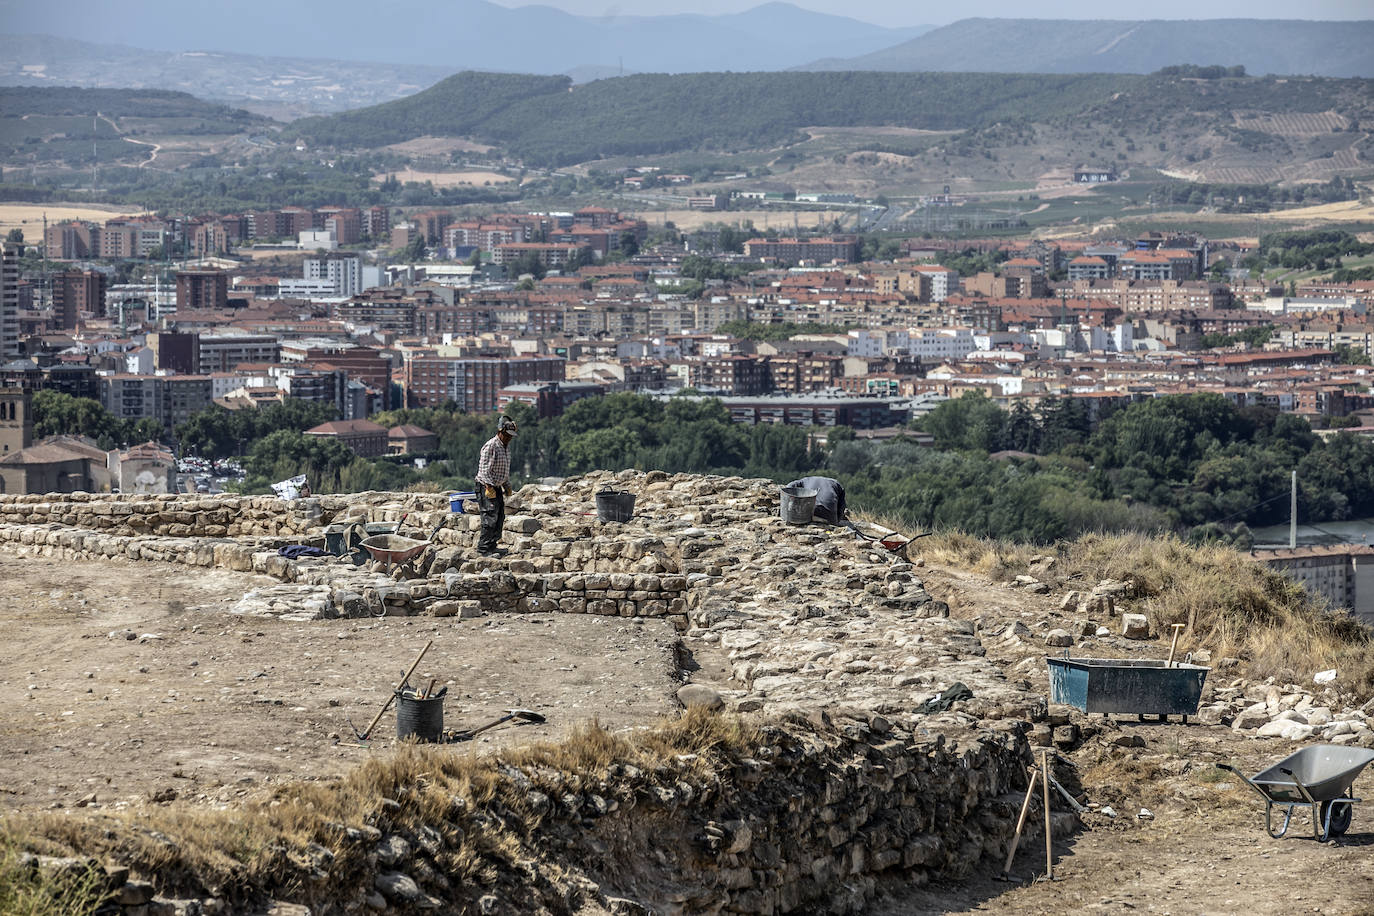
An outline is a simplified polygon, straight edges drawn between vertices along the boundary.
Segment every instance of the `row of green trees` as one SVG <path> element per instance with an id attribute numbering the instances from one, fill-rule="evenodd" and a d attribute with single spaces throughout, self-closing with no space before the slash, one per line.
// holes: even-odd
<path id="1" fill-rule="evenodd" d="M 1094 530 L 1190 531 L 1198 538 L 1244 543 L 1246 525 L 1272 524 L 1287 517 L 1290 470 L 1298 471 L 1300 519 L 1315 522 L 1374 516 L 1374 442 L 1344 432 L 1321 440 L 1303 418 L 1264 408 L 1238 408 L 1216 393 L 1175 396 L 1136 402 L 1094 419 L 1081 399 L 1045 399 L 1035 413 L 1020 405 L 1009 412 L 976 391 L 942 404 L 918 424 L 934 438 L 935 448 L 921 447 L 909 436 L 882 442 L 860 441 L 846 428 L 829 429 L 827 448 L 818 448 L 809 430 L 788 426 L 739 426 L 717 399 L 684 396 L 665 400 L 624 393 L 578 401 L 560 417 L 540 419 L 526 405 L 514 404 L 509 412 L 522 427 L 511 448 L 515 482 L 603 469 L 637 468 L 789 479 L 814 472 L 836 477 L 848 487 L 852 506 L 891 516 L 912 527 L 954 527 L 981 535 L 1041 543 Z M 243 490 L 264 493 L 271 482 L 305 473 L 318 493 L 407 488 L 470 489 L 480 449 L 494 433 L 493 416 L 462 413 L 453 406 L 385 412 L 374 417 L 381 425 L 417 424 L 437 434 L 438 445 L 422 470 L 398 459 L 363 459 L 333 439 L 304 436 L 303 431 L 333 416 L 326 406 L 289 402 L 256 411 L 231 412 L 212 406 L 176 429 L 182 453 L 214 458 L 242 455 L 247 473 Z M 39 434 L 82 433 L 112 446 L 155 437 L 156 430 L 117 422 L 94 402 L 43 391 L 34 400 Z"/>
<path id="2" fill-rule="evenodd" d="M 1226 521 L 1260 525 L 1277 523 L 1287 517 L 1290 471 L 1298 471 L 1300 519 L 1315 522 L 1374 516 L 1374 442 L 1346 432 L 1321 440 L 1305 419 L 1269 408 L 1239 408 L 1216 393 L 1181 395 L 1142 401 L 1108 414 L 1092 431 L 1079 400 L 1045 402 L 1038 417 L 1019 407 L 1007 413 L 976 392 L 941 405 L 921 422 L 939 447 L 973 455 L 973 460 L 1000 449 L 1016 449 L 1036 455 L 1029 473 L 1054 475 L 1071 466 L 1079 472 L 1078 493 L 1099 501 L 1144 504 L 1159 512 L 1170 527 L 1185 528 Z"/>

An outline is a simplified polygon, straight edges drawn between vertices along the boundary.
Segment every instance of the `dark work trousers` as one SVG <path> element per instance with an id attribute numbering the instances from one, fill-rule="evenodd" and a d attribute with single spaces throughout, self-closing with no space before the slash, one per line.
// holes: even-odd
<path id="1" fill-rule="evenodd" d="M 479 551 L 495 551 L 504 525 L 505 515 L 504 494 L 501 488 L 493 488 L 496 494 L 494 499 L 487 498 L 485 487 L 479 485 L 477 494 L 481 518 L 481 532 L 477 547 Z"/>

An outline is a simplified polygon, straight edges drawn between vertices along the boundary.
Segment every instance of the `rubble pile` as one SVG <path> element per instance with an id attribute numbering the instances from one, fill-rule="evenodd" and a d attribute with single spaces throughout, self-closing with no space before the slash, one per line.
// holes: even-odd
<path id="1" fill-rule="evenodd" d="M 1210 701 L 1199 708 L 1198 719 L 1203 724 L 1228 726 L 1236 732 L 1262 738 L 1275 737 L 1293 741 L 1306 741 L 1342 745 L 1350 744 L 1374 747 L 1374 699 L 1357 708 L 1345 707 L 1342 696 L 1333 688 L 1315 691 L 1293 684 L 1276 684 L 1271 677 L 1262 684 L 1239 679 L 1229 686 L 1211 691 Z"/>

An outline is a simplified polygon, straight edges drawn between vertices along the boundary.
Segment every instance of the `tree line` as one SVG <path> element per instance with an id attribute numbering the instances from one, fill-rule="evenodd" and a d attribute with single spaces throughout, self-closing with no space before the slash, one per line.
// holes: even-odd
<path id="1" fill-rule="evenodd" d="M 524 403 L 507 411 L 521 426 L 510 448 L 514 483 L 600 470 L 643 469 L 764 477 L 780 482 L 809 474 L 833 476 L 845 483 L 852 506 L 897 520 L 912 529 L 955 528 L 979 535 L 1042 543 L 1093 531 L 1181 532 L 1196 540 L 1223 539 L 1246 546 L 1249 526 L 1276 524 L 1287 518 L 1290 470 L 1299 472 L 1299 521 L 1313 523 L 1374 516 L 1374 442 L 1343 432 L 1322 440 L 1304 418 L 1261 407 L 1240 408 L 1215 393 L 1157 397 L 1092 416 L 1084 398 L 1045 398 L 1033 412 L 1022 403 L 1008 411 L 976 391 L 942 404 L 916 422 L 934 441 L 933 449 L 904 434 L 886 441 L 861 440 L 845 427 L 820 430 L 791 426 L 735 424 L 720 400 L 686 395 L 666 399 L 623 393 L 579 400 L 559 417 L 540 418 Z M 419 489 L 434 491 L 471 489 L 480 448 L 495 432 L 495 416 L 461 413 L 455 405 L 384 412 L 372 418 L 383 426 L 418 424 L 439 440 L 421 468 L 410 458 L 363 459 L 334 439 L 305 436 L 302 431 L 334 417 L 331 406 L 290 401 L 255 411 L 229 411 L 214 405 L 176 428 L 179 453 L 215 459 L 241 455 L 247 476 L 236 490 L 265 493 L 272 482 L 305 473 L 317 492 Z M 119 445 L 142 440 L 149 427 L 119 425 L 95 402 L 42 391 L 35 398 L 35 420 L 42 433 L 82 433 Z"/>

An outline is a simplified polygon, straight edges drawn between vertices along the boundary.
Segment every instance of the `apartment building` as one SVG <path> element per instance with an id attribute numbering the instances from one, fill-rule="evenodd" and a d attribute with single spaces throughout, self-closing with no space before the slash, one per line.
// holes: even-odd
<path id="1" fill-rule="evenodd" d="M 20 276 L 19 263 L 23 247 L 16 243 L 0 242 L 0 358 L 7 360 L 20 356 L 19 285 Z"/>
<path id="2" fill-rule="evenodd" d="M 244 363 L 275 363 L 280 359 L 281 342 L 275 335 L 224 334 L 220 335 L 201 335 L 198 341 L 198 368 L 201 373 L 216 373 L 232 371 L 237 365 Z"/>
<path id="3" fill-rule="evenodd" d="M 306 258 L 303 262 L 303 279 L 327 282 L 332 290 L 332 295 L 348 297 L 355 296 L 364 291 L 364 271 L 361 257 L 356 255 L 337 255 L 320 258 Z"/>
<path id="4" fill-rule="evenodd" d="M 536 256 L 545 268 L 556 269 L 565 265 L 581 253 L 589 250 L 584 245 L 529 242 L 514 242 L 497 245 L 492 252 L 493 263 L 502 265 L 512 263 L 531 254 Z"/>
<path id="5" fill-rule="evenodd" d="M 857 236 L 834 236 L 809 238 L 754 238 L 745 243 L 745 253 L 748 258 L 769 262 L 798 263 L 804 261 L 823 263 L 835 261 L 852 262 L 857 260 L 859 249 Z"/>
<path id="6" fill-rule="evenodd" d="M 489 412 L 497 409 L 500 391 L 508 386 L 532 382 L 563 380 L 567 361 L 561 357 L 532 356 L 507 358 L 453 358 L 427 354 L 416 354 L 407 359 L 404 368 L 404 385 L 407 406 L 416 407 L 438 406 L 451 400 L 464 412 Z"/>
<path id="7" fill-rule="evenodd" d="M 761 357 L 741 355 L 727 355 L 694 360 L 689 365 L 689 383 L 691 387 L 709 391 L 726 392 L 737 395 L 762 395 L 771 389 L 771 383 L 767 361 Z"/>
<path id="8" fill-rule="evenodd" d="M 99 317 L 105 314 L 106 275 L 95 270 L 65 270 L 52 275 L 53 314 L 56 325 L 63 330 L 75 329 L 84 317 Z"/>
<path id="9" fill-rule="evenodd" d="M 845 426 L 855 429 L 871 429 L 891 426 L 906 422 L 906 413 L 889 400 L 874 398 L 842 397 L 794 397 L 777 395 L 760 397 L 721 397 L 734 422 L 749 425 L 765 424 L 826 427 Z"/>
<path id="10" fill-rule="evenodd" d="M 228 276 L 224 271 L 212 270 L 186 270 L 175 273 L 176 291 L 176 306 L 178 311 L 193 310 L 205 311 L 226 309 L 228 299 Z"/>
<path id="11" fill-rule="evenodd" d="M 159 418 L 169 430 L 185 422 L 193 415 L 209 407 L 213 401 L 212 381 L 209 375 L 168 375 L 158 377 L 161 390 L 161 400 L 162 412 Z"/>
<path id="12" fill-rule="evenodd" d="M 88 223 L 73 221 L 59 223 L 47 227 L 44 234 L 45 257 L 63 260 L 72 260 L 95 257 L 96 243 L 93 239 L 93 234 L 99 233 L 99 228 Z"/>
<path id="13" fill-rule="evenodd" d="M 100 376 L 100 392 L 102 405 L 118 420 L 134 420 L 149 418 L 161 421 L 164 415 L 163 402 L 163 382 L 165 377 L 124 373 Z"/>
<path id="14" fill-rule="evenodd" d="M 1073 297 L 1099 300 L 1127 312 L 1188 310 L 1205 311 L 1230 309 L 1233 301 L 1230 289 L 1224 284 L 1201 281 L 1183 281 L 1168 279 L 1154 281 L 1121 279 L 1103 280 L 1081 279 L 1069 283 Z"/>

